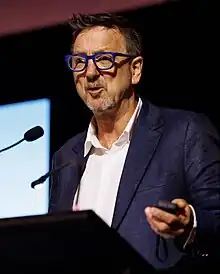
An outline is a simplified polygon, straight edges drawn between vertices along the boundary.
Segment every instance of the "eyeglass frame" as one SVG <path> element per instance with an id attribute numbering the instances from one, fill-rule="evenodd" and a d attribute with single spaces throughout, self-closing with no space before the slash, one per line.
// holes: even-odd
<path id="1" fill-rule="evenodd" d="M 109 70 L 115 66 L 115 60 L 117 56 L 126 57 L 131 59 L 136 57 L 138 56 L 126 54 L 125 53 L 115 52 L 107 51 L 109 52 L 100 52 L 90 55 L 88 55 L 84 53 L 74 54 L 70 54 L 65 56 L 65 59 L 67 66 L 71 71 L 76 72 L 80 72 L 86 69 L 88 65 L 88 62 L 90 59 L 93 60 L 94 65 L 96 66 L 97 70 L 106 71 L 104 70 Z M 110 67 L 106 68 L 99 68 L 96 63 L 95 58 L 98 54 L 99 56 L 101 54 L 111 54 L 113 58 L 112 64 Z M 84 68 L 79 70 L 75 70 L 71 68 L 69 62 L 69 58 L 73 57 L 74 56 L 80 56 L 85 58 L 85 64 Z"/>

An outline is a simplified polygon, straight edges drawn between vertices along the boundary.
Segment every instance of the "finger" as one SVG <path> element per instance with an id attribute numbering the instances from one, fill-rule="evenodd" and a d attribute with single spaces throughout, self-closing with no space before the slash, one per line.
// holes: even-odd
<path id="1" fill-rule="evenodd" d="M 154 211 L 150 208 L 147 208 L 145 211 L 147 219 L 151 226 L 152 224 L 156 225 L 155 229 L 163 230 L 164 233 L 172 231 L 176 231 L 183 228 L 182 222 L 181 224 L 179 220 L 176 216 L 175 216 L 171 214 L 168 214 L 172 216 L 171 217 L 167 222 L 167 218 L 166 217 L 166 221 L 160 220 L 163 218 L 158 218 L 154 216 L 151 212 Z M 161 212 L 164 213 L 164 211 Z"/>
<path id="2" fill-rule="evenodd" d="M 184 220 L 184 215 L 182 218 L 173 214 L 168 213 L 160 209 L 156 208 L 147 208 L 145 211 L 148 221 L 152 221 L 150 220 L 152 219 L 156 221 L 165 223 L 171 227 L 173 231 L 174 230 L 177 230 L 183 228 L 187 222 L 188 221 Z"/>
<path id="3" fill-rule="evenodd" d="M 150 222 L 150 225 L 153 231 L 157 234 L 165 238 L 174 238 L 181 235 L 184 231 L 184 229 L 183 228 L 175 230 L 172 230 L 170 226 L 165 223 L 156 221 L 157 220 L 152 219 Z"/>
<path id="4" fill-rule="evenodd" d="M 171 229 L 168 224 L 161 222 L 157 220 L 152 216 L 149 208 L 147 208 L 145 209 L 146 217 L 151 228 L 156 234 L 161 236 L 162 237 L 166 239 L 172 239 L 182 234 L 184 231 L 183 229 L 173 230 L 173 228 Z"/>
<path id="5" fill-rule="evenodd" d="M 152 207 L 147 210 L 147 211 L 151 217 L 158 221 L 166 223 L 169 225 L 176 223 L 180 222 L 179 221 L 178 217 L 173 214 L 167 212 L 162 210 L 155 207 Z"/>

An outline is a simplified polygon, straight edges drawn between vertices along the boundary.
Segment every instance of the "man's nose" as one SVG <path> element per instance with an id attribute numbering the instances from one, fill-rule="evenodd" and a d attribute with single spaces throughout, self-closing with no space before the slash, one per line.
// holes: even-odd
<path id="1" fill-rule="evenodd" d="M 97 68 L 94 63 L 93 60 L 89 60 L 88 63 L 88 65 L 86 69 L 86 76 L 88 80 L 88 81 L 92 81 L 98 77 L 99 75 L 99 70 L 98 72 Z"/>

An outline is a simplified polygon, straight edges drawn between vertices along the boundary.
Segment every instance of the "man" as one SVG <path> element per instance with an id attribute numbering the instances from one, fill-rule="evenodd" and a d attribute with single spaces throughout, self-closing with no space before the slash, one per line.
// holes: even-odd
<path id="1" fill-rule="evenodd" d="M 63 211 L 78 208 L 79 210 L 92 209 L 110 226 L 114 228 L 150 263 L 157 269 L 166 269 L 176 264 L 186 256 L 191 256 L 192 252 L 198 256 L 210 256 L 219 234 L 220 222 L 220 160 L 219 137 L 216 131 L 205 116 L 187 111 L 166 109 L 159 108 L 140 98 L 136 93 L 135 88 L 141 79 L 143 63 L 140 37 L 136 31 L 128 25 L 124 19 L 113 14 L 103 14 L 91 15 L 74 16 L 70 22 L 74 31 L 72 49 L 72 53 L 66 57 L 67 65 L 73 73 L 74 81 L 78 94 L 93 113 L 93 117 L 88 129 L 69 140 L 60 150 L 55 153 L 53 164 L 54 168 L 78 157 L 85 157 L 85 168 L 81 178 L 74 168 L 62 170 L 52 182 L 52 186 L 49 212 Z M 170 201 L 179 207 L 179 214 L 172 214 L 153 206 L 160 200 Z M 164 244 L 169 252 L 165 255 Z"/>

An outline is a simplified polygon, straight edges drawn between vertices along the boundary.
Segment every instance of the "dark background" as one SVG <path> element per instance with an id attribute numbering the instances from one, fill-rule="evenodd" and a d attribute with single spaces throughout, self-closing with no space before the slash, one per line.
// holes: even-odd
<path id="1" fill-rule="evenodd" d="M 139 90 L 142 95 L 158 105 L 179 108 L 189 109 L 207 114 L 219 130 L 220 124 L 218 112 L 219 105 L 218 94 L 220 89 L 218 84 L 219 60 L 219 29 L 217 21 L 219 17 L 218 2 L 210 0 L 204 1 L 192 1 L 174 1 L 156 6 L 148 7 L 133 11 L 125 12 L 131 19 L 143 35 L 144 53 L 145 62 L 144 67 L 144 73 Z M 64 24 L 41 30 L 0 38 L 0 73 L 1 77 L 0 84 L 0 104 L 3 104 L 46 97 L 51 99 L 52 104 L 51 113 L 51 156 L 66 140 L 87 127 L 91 114 L 83 104 L 76 93 L 71 74 L 67 69 L 63 57 L 70 52 L 71 38 L 71 30 L 67 24 Z"/>

